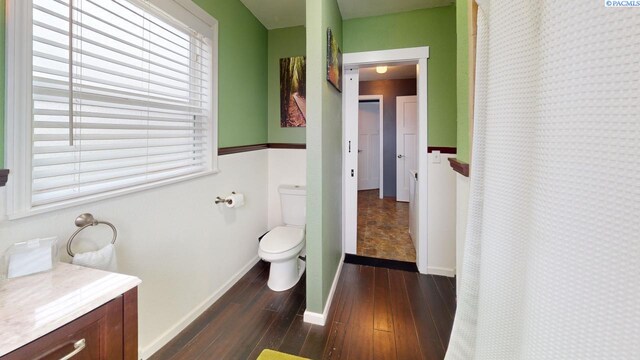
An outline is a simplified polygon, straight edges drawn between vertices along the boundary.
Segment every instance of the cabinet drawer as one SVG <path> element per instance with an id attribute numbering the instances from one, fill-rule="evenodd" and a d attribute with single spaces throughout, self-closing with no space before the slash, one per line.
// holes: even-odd
<path id="1" fill-rule="evenodd" d="M 2 360 L 32 359 L 45 360 L 59 360 L 70 354 L 74 354 L 69 360 L 99 360 L 125 359 L 124 350 L 124 330 L 123 326 L 124 310 L 124 297 L 120 296 L 75 320 L 24 346 L 0 358 Z"/>
<path id="2" fill-rule="evenodd" d="M 74 333 L 58 337 L 53 341 L 60 341 L 56 344 L 49 341 L 40 344 L 39 349 L 33 348 L 34 353 L 31 355 L 38 360 L 59 360 L 67 356 L 72 356 L 69 360 L 81 360 L 104 359 L 104 356 L 101 356 L 101 347 L 105 347 L 101 344 L 102 340 L 101 335 L 103 321 L 100 320 L 90 324 Z M 78 346 L 74 346 L 77 342 Z"/>

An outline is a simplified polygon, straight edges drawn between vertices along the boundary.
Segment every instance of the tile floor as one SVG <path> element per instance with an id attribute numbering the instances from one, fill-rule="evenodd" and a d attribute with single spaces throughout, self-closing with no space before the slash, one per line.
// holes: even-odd
<path id="1" fill-rule="evenodd" d="M 415 248 L 409 234 L 408 226 L 409 220 L 409 203 L 397 202 L 393 199 L 378 199 L 379 190 L 372 190 L 358 191 L 358 230 L 357 255 L 412 262 L 416 261 Z"/>

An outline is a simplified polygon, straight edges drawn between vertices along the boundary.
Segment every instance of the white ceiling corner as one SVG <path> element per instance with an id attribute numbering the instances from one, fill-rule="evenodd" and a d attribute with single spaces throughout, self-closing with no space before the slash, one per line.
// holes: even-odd
<path id="1" fill-rule="evenodd" d="M 348 19 L 364 17 L 384 15 L 389 14 L 409 11 L 427 8 L 432 8 L 452 5 L 456 0 L 338 0 L 338 2 L 343 19 Z"/>
<path id="2" fill-rule="evenodd" d="M 305 0 L 240 0 L 250 11 L 268 30 L 282 28 L 305 25 L 306 16 L 305 9 Z M 340 10 L 343 19 L 348 19 L 382 15 L 403 12 L 427 8 L 432 8 L 452 5 L 456 0 L 337 0 Z"/>
<path id="3" fill-rule="evenodd" d="M 305 24 L 306 15 L 305 10 L 305 0 L 240 0 L 250 11 L 268 30 L 287 27 L 300 26 Z"/>

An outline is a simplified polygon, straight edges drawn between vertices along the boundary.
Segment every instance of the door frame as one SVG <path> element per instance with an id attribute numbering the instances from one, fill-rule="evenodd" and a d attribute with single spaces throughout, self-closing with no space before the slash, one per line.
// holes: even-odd
<path id="1" fill-rule="evenodd" d="M 427 274 L 427 225 L 428 221 L 427 196 L 428 149 L 427 144 L 428 135 L 427 92 L 427 61 L 429 57 L 429 47 L 409 48 L 351 53 L 343 53 L 343 90 L 342 94 L 343 108 L 343 162 L 342 208 L 343 212 L 343 248 L 346 253 L 357 254 L 357 157 L 352 150 L 357 149 L 358 141 L 357 120 L 355 124 L 355 135 L 353 121 L 347 121 L 358 117 L 359 75 L 359 67 L 379 64 L 392 63 L 399 65 L 404 64 L 417 64 L 418 135 L 418 185 L 419 197 L 417 210 L 418 214 L 418 238 L 416 252 L 416 263 L 420 273 Z"/>
<path id="2" fill-rule="evenodd" d="M 379 198 L 383 199 L 384 195 L 383 191 L 384 181 L 383 183 L 384 165 L 383 153 L 384 155 L 383 147 L 384 143 L 383 138 L 383 120 L 384 116 L 383 111 L 383 95 L 359 95 L 358 100 L 377 100 L 379 104 L 379 157 L 380 161 L 379 166 Z"/>

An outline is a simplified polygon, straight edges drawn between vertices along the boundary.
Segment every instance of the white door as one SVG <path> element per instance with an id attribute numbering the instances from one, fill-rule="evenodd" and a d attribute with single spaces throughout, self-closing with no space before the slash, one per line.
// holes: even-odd
<path id="1" fill-rule="evenodd" d="M 416 172 L 418 164 L 417 141 L 418 141 L 417 126 L 417 96 L 400 96 L 396 98 L 396 165 L 396 195 L 397 201 L 409 202 L 410 198 L 410 191 L 411 171 Z"/>
<path id="2" fill-rule="evenodd" d="M 358 128 L 359 132 L 358 141 L 358 190 L 367 190 L 379 188 L 380 176 L 380 131 L 379 127 L 380 115 L 380 103 L 377 101 L 359 102 L 359 111 Z"/>

